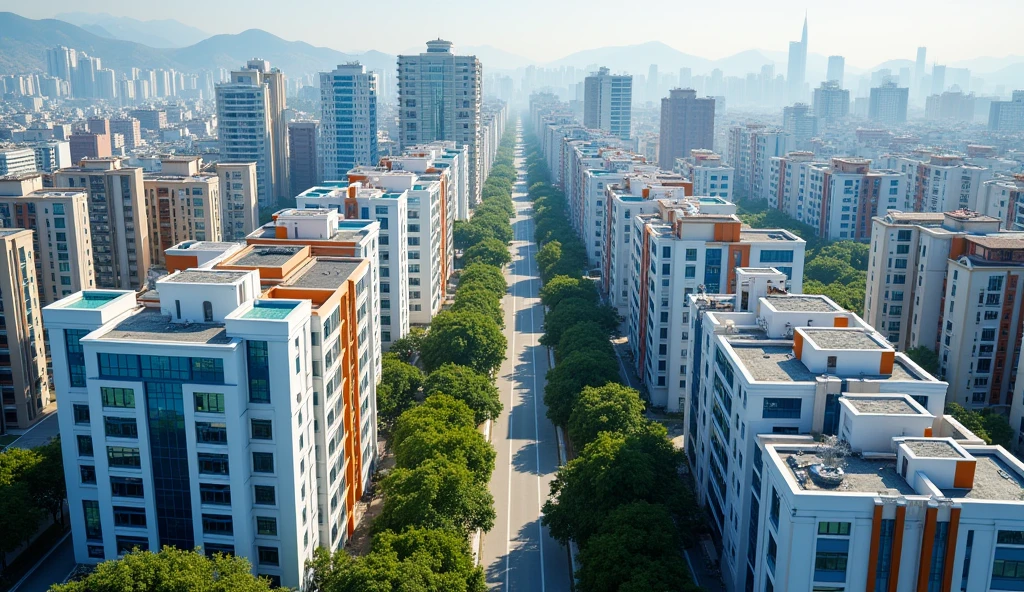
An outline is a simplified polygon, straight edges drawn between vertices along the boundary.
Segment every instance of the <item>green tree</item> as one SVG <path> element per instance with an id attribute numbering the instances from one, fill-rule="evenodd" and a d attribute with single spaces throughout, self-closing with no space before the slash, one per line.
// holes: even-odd
<path id="1" fill-rule="evenodd" d="M 34 449 L 39 455 L 39 461 L 26 472 L 26 479 L 30 491 L 37 505 L 42 509 L 49 512 L 53 521 L 64 525 L 64 515 L 63 510 L 67 493 L 60 437 L 58 436 L 47 444 Z"/>
<path id="2" fill-rule="evenodd" d="M 939 371 L 939 357 L 933 349 L 926 346 L 919 346 L 906 350 L 905 354 L 923 369 L 933 375 L 937 375 Z"/>
<path id="3" fill-rule="evenodd" d="M 544 334 L 540 340 L 542 344 L 552 347 L 558 344 L 564 331 L 582 321 L 593 322 L 606 331 L 610 336 L 618 324 L 618 316 L 614 309 L 606 305 L 601 305 L 579 298 L 567 298 L 559 302 L 558 306 L 549 311 L 545 316 L 544 323 Z"/>
<path id="4" fill-rule="evenodd" d="M 493 319 L 480 313 L 446 311 L 434 316 L 430 330 L 421 342 L 421 358 L 427 371 L 432 371 L 447 363 L 454 363 L 471 367 L 477 371 L 488 374 L 496 370 L 504 359 L 507 343 L 505 336 Z"/>
<path id="5" fill-rule="evenodd" d="M 489 228 L 483 225 L 474 224 L 470 221 L 456 220 L 453 229 L 453 239 L 455 248 L 464 250 L 488 238 L 494 238 L 494 235 Z"/>
<path id="6" fill-rule="evenodd" d="M 540 298 L 542 303 L 549 308 L 556 308 L 560 302 L 570 299 L 578 299 L 595 303 L 599 300 L 596 283 L 584 278 L 559 275 L 553 277 L 544 284 L 540 291 Z"/>
<path id="7" fill-rule="evenodd" d="M 544 401 L 548 408 L 547 415 L 556 425 L 566 425 L 577 402 L 577 398 L 585 386 L 599 387 L 619 379 L 618 367 L 614 358 L 590 352 L 574 352 L 568 356 L 547 372 Z"/>
<path id="8" fill-rule="evenodd" d="M 510 263 L 512 258 L 506 243 L 493 238 L 486 238 L 467 249 L 464 253 L 464 260 L 467 264 L 480 263 L 501 267 Z"/>
<path id="9" fill-rule="evenodd" d="M 423 338 L 426 333 L 424 329 L 417 327 L 411 329 L 407 335 L 392 342 L 388 352 L 396 355 L 401 361 L 409 363 L 415 355 L 419 354 L 421 343 Z"/>
<path id="10" fill-rule="evenodd" d="M 26 482 L 21 481 L 0 487 L 0 533 L 4 533 L 0 538 L 0 572 L 7 567 L 6 555 L 16 550 L 36 533 L 45 513 L 38 507 L 29 487 Z"/>
<path id="11" fill-rule="evenodd" d="M 830 284 L 834 282 L 838 282 L 842 283 L 855 280 L 858 276 L 857 270 L 853 269 L 848 263 L 837 258 L 825 256 L 818 256 L 805 263 L 804 269 L 806 278 L 813 280 L 818 281 L 824 284 Z"/>
<path id="12" fill-rule="evenodd" d="M 26 449 L 14 447 L 10 447 L 0 453 L 0 487 L 11 485 L 22 480 L 28 471 L 41 461 L 40 453 L 33 449 Z"/>
<path id="13" fill-rule="evenodd" d="M 428 429 L 444 430 L 465 427 L 474 429 L 477 424 L 473 411 L 464 403 L 447 394 L 428 394 L 423 403 L 402 413 L 396 421 L 392 434 L 392 445 L 397 447 L 409 437 L 421 431 Z"/>
<path id="14" fill-rule="evenodd" d="M 608 383 L 602 386 L 582 388 L 568 420 L 568 433 L 575 447 L 581 448 L 595 439 L 600 432 L 632 433 L 643 428 L 647 421 L 644 417 L 644 404 L 636 390 L 616 383 Z"/>
<path id="15" fill-rule="evenodd" d="M 950 415 L 966 428 L 987 443 L 991 443 L 991 440 L 987 433 L 981 414 L 971 411 L 956 403 L 947 403 L 945 409 L 945 413 Z"/>
<path id="16" fill-rule="evenodd" d="M 380 418 L 387 422 L 392 421 L 413 404 L 417 393 L 422 384 L 424 374 L 417 367 L 403 361 L 399 355 L 392 353 L 387 353 L 382 358 L 380 383 L 377 390 L 377 411 Z"/>
<path id="17" fill-rule="evenodd" d="M 462 270 L 459 276 L 458 289 L 461 290 L 479 287 L 493 292 L 499 299 L 505 295 L 507 291 L 507 284 L 503 274 L 500 268 L 480 263 L 475 263 L 468 266 Z"/>
<path id="18" fill-rule="evenodd" d="M 678 552 L 679 546 L 671 514 L 665 506 L 639 501 L 614 509 L 580 553 L 579 559 L 580 567 L 577 573 L 579 592 L 617 592 L 624 589 L 690 592 L 698 589 L 693 583 Z"/>
<path id="19" fill-rule="evenodd" d="M 502 405 L 497 388 L 486 375 L 479 373 L 468 367 L 454 364 L 445 364 L 428 375 L 424 383 L 424 391 L 427 396 L 439 394 L 445 394 L 465 403 L 474 413 L 475 420 L 478 425 L 489 419 L 494 420 L 498 418 L 502 410 Z"/>
<path id="20" fill-rule="evenodd" d="M 495 238 L 506 244 L 512 241 L 513 237 L 513 232 L 507 216 L 493 212 L 484 212 L 471 218 L 470 224 L 479 226 L 490 233 L 491 237 Z"/>
<path id="21" fill-rule="evenodd" d="M 218 555 L 208 558 L 197 552 L 167 547 L 157 553 L 146 551 L 134 551 L 117 560 L 107 561 L 99 564 L 95 571 L 80 581 L 57 585 L 51 588 L 51 592 L 122 592 L 130 590 L 153 592 L 175 592 L 185 590 L 201 592 L 267 592 L 274 590 L 267 581 L 253 576 L 250 562 L 241 557 Z"/>
<path id="22" fill-rule="evenodd" d="M 672 499 L 681 485 L 677 472 L 683 457 L 668 440 L 665 428 L 649 421 L 645 429 L 632 434 L 600 433 L 595 440 L 585 447 L 579 456 L 560 469 L 551 485 L 551 498 L 544 504 L 542 521 L 550 528 L 552 536 L 563 542 L 573 539 L 583 548 L 608 520 L 609 514 L 618 507 L 634 502 L 644 501 L 654 504 L 663 504 Z"/>
<path id="23" fill-rule="evenodd" d="M 987 434 L 990 444 L 1003 446 L 1008 449 L 1011 447 L 1015 433 L 1009 424 L 1008 419 L 1004 416 L 996 412 L 990 410 L 986 410 L 981 413 L 982 423 Z"/>
<path id="24" fill-rule="evenodd" d="M 542 276 L 546 278 L 546 270 L 553 267 L 561 257 L 561 243 L 558 241 L 551 241 L 544 244 L 536 253 L 535 258 L 538 268 Z"/>
<path id="25" fill-rule="evenodd" d="M 459 532 L 413 528 L 400 533 L 384 532 L 374 536 L 370 553 L 357 559 L 338 549 L 333 555 L 321 547 L 314 551 L 314 558 L 308 565 L 312 574 L 306 592 L 486 592 L 486 584 L 482 568 L 474 565 L 467 538 Z"/>
<path id="26" fill-rule="evenodd" d="M 478 483 L 487 483 L 494 469 L 495 450 L 474 427 L 444 428 L 437 425 L 428 423 L 419 431 L 410 435 L 394 446 L 396 467 L 412 469 L 431 459 L 445 459 L 465 465 L 473 474 Z"/>
<path id="27" fill-rule="evenodd" d="M 608 332 L 597 323 L 592 321 L 581 321 L 564 330 L 555 348 L 556 361 L 564 360 L 569 354 L 577 351 L 594 353 L 614 357 L 614 350 L 610 340 Z"/>
<path id="28" fill-rule="evenodd" d="M 504 312 L 501 305 L 501 297 L 483 287 L 470 287 L 466 289 L 461 289 L 456 292 L 454 303 L 450 309 L 454 312 L 477 312 L 492 318 L 500 327 L 504 328 Z"/>
<path id="29" fill-rule="evenodd" d="M 468 468 L 446 459 L 430 459 L 411 469 L 398 468 L 391 472 L 380 484 L 385 497 L 381 513 L 374 521 L 373 528 L 376 533 L 385 530 L 400 532 L 410 527 L 425 528 L 456 529 L 467 535 L 478 529 L 488 531 L 492 528 L 496 514 L 493 505 L 493 499 L 486 484 L 478 481 Z"/>

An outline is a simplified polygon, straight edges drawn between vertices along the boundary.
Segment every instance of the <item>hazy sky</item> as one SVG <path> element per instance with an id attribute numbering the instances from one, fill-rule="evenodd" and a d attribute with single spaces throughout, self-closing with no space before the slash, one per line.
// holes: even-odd
<path id="1" fill-rule="evenodd" d="M 755 48 L 784 51 L 789 40 L 797 39 L 805 9 L 809 9 L 810 29 L 809 49 L 812 53 L 845 55 L 849 64 L 868 68 L 890 58 L 913 59 L 917 45 L 929 47 L 929 62 L 951 63 L 982 56 L 1000 57 L 1023 52 L 1018 28 L 1024 13 L 1024 0 L 861 0 L 841 3 L 786 0 L 658 0 L 651 2 L 612 0 L 454 0 L 427 2 L 420 0 L 357 1 L 351 0 L 181 0 L 171 1 L 51 0 L 47 2 L 0 0 L 0 9 L 32 18 L 46 18 L 65 11 L 105 12 L 142 19 L 173 18 L 212 33 L 231 33 L 258 27 L 290 40 L 300 40 L 345 51 L 373 49 L 394 53 L 421 47 L 424 40 L 440 36 L 461 45 L 490 45 L 541 62 L 555 60 L 573 52 L 596 47 L 659 40 L 683 52 L 714 59 Z"/>

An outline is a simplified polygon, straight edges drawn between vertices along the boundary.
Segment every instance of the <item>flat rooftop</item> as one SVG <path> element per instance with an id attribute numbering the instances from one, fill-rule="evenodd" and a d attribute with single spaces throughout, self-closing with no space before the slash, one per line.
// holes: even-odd
<path id="1" fill-rule="evenodd" d="M 801 240 L 800 238 L 795 236 L 784 230 L 767 230 L 746 228 L 742 228 L 740 235 L 741 242 L 755 242 L 778 241 L 786 241 L 795 242 Z"/>
<path id="2" fill-rule="evenodd" d="M 867 332 L 858 330 L 827 328 L 809 328 L 802 328 L 808 337 L 818 348 L 826 350 L 840 350 L 844 349 L 861 350 L 875 350 L 887 347 L 876 340 Z"/>
<path id="3" fill-rule="evenodd" d="M 83 291 L 82 297 L 65 305 L 64 308 L 71 309 L 96 309 L 117 298 L 124 293 L 96 291 Z"/>
<path id="4" fill-rule="evenodd" d="M 251 320 L 255 319 L 266 320 L 278 320 L 283 319 L 295 309 L 298 304 L 294 302 L 267 300 L 258 300 L 254 302 L 253 307 L 244 313 L 240 318 Z"/>
<path id="5" fill-rule="evenodd" d="M 171 247 L 174 248 L 184 250 L 214 250 L 219 251 L 229 249 L 240 245 L 240 243 L 232 242 L 200 241 L 190 242 L 185 246 Z"/>
<path id="6" fill-rule="evenodd" d="M 897 473 L 895 459 L 867 459 L 853 455 L 846 457 L 847 464 L 844 470 L 845 475 L 843 481 L 835 487 L 822 486 L 811 478 L 809 468 L 813 465 L 821 463 L 821 459 L 812 451 L 794 452 L 786 452 L 777 448 L 780 457 L 799 484 L 800 489 L 807 491 L 827 491 L 892 495 L 917 495 L 916 490 Z"/>
<path id="7" fill-rule="evenodd" d="M 285 264 L 305 247 L 299 246 L 275 245 L 273 246 L 256 246 L 240 257 L 227 263 L 231 265 L 250 267 L 279 267 Z"/>
<path id="8" fill-rule="evenodd" d="M 792 342 L 787 340 L 769 340 L 761 330 L 749 335 L 737 334 L 728 339 L 728 343 L 733 349 L 738 360 L 756 381 L 769 382 L 811 382 L 819 374 L 810 371 L 803 363 L 793 355 Z M 872 380 L 917 381 L 923 379 L 906 367 L 898 354 L 895 358 L 892 375 L 866 375 L 858 374 L 849 378 Z"/>
<path id="9" fill-rule="evenodd" d="M 105 340 L 180 343 L 191 344 L 225 345 L 231 343 L 232 339 L 228 337 L 223 324 L 209 323 L 172 323 L 170 317 L 156 312 L 140 312 L 122 320 L 99 338 Z"/>
<path id="10" fill-rule="evenodd" d="M 849 397 L 844 399 L 859 412 L 867 414 L 906 415 L 920 415 L 920 411 L 914 407 L 902 398 L 895 398 L 885 397 L 873 398 Z"/>
<path id="11" fill-rule="evenodd" d="M 946 489 L 942 492 L 949 497 L 986 500 L 1024 501 L 1024 480 L 1018 472 L 996 456 L 967 449 L 977 461 L 974 480 L 972 489 Z"/>
<path id="12" fill-rule="evenodd" d="M 907 446 L 915 456 L 923 458 L 964 458 L 963 454 L 954 446 L 947 441 L 938 439 L 913 439 L 911 440 L 906 440 L 902 443 Z"/>
<path id="13" fill-rule="evenodd" d="M 4 237 L 14 235 L 26 231 L 26 229 L 20 228 L 0 228 L 0 237 Z"/>
<path id="14" fill-rule="evenodd" d="M 361 264 L 360 260 L 317 259 L 313 265 L 307 268 L 288 282 L 286 286 L 315 289 L 335 289 L 341 286 Z"/>
<path id="15" fill-rule="evenodd" d="M 837 312 L 842 311 L 842 309 L 824 298 L 806 295 L 789 295 L 785 296 L 767 296 L 766 299 L 775 309 L 781 312 Z"/>
<path id="16" fill-rule="evenodd" d="M 206 284 L 227 284 L 232 283 L 244 277 L 247 273 L 242 271 L 220 270 L 198 270 L 193 269 L 186 270 L 164 280 L 164 283 L 183 283 Z"/>

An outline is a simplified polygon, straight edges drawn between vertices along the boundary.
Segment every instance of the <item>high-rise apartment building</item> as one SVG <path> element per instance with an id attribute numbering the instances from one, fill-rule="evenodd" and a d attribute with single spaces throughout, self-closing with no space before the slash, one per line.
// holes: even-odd
<path id="1" fill-rule="evenodd" d="M 1024 90 L 1014 90 L 1011 101 L 994 101 L 990 104 L 988 127 L 990 131 L 1014 133 L 1024 131 Z"/>
<path id="2" fill-rule="evenodd" d="M 76 50 L 62 46 L 59 46 L 46 50 L 47 64 L 47 71 L 50 76 L 69 82 L 71 82 L 74 71 L 77 67 L 77 54 Z"/>
<path id="3" fill-rule="evenodd" d="M 51 402 L 51 392 L 47 371 L 41 310 L 37 286 L 38 275 L 33 247 L 33 231 L 19 228 L 0 229 L 0 243 L 4 256 L 0 266 L 0 302 L 3 306 L 0 316 L 3 332 L 0 341 L 6 351 L 5 360 L 0 359 L 0 402 L 3 408 L 3 417 L 0 423 L 0 433 L 12 428 L 26 429 L 40 419 L 40 413 Z"/>
<path id="4" fill-rule="evenodd" d="M 71 160 L 75 165 L 85 158 L 109 158 L 111 155 L 111 148 L 110 135 L 104 134 L 85 132 L 75 132 L 69 138 L 69 144 Z"/>
<path id="5" fill-rule="evenodd" d="M 978 199 L 978 211 L 985 214 L 999 218 L 1002 222 L 1004 230 L 1024 231 L 1024 174 L 1016 174 L 1011 177 L 1001 177 L 985 181 Z"/>
<path id="6" fill-rule="evenodd" d="M 31 148 L 5 148 L 0 150 L 0 176 L 5 176 L 12 175 L 17 176 L 31 173 L 36 171 L 36 156 L 35 151 Z"/>
<path id="7" fill-rule="evenodd" d="M 72 166 L 70 151 L 70 145 L 69 141 L 55 140 L 37 142 L 31 146 L 35 156 L 35 169 L 40 172 L 50 173 L 57 169 Z"/>
<path id="8" fill-rule="evenodd" d="M 458 147 L 466 146 L 468 154 L 469 202 L 472 206 L 479 202 L 485 173 L 480 152 L 481 105 L 483 72 L 481 62 L 474 56 L 458 56 L 453 53 L 451 42 L 439 39 L 427 42 L 427 51 L 417 55 L 399 55 L 398 70 L 400 143 L 402 148 L 438 141 L 454 141 Z"/>
<path id="9" fill-rule="evenodd" d="M 132 117 L 121 119 L 114 119 L 110 120 L 110 128 L 111 132 L 121 134 L 124 138 L 124 146 L 127 151 L 131 151 L 140 145 L 142 140 L 141 133 L 141 122 L 137 119 Z"/>
<path id="10" fill-rule="evenodd" d="M 813 95 L 813 103 L 814 115 L 823 123 L 831 123 L 849 116 L 850 102 L 850 93 L 834 81 L 827 81 L 822 83 L 820 87 L 815 89 Z"/>
<path id="11" fill-rule="evenodd" d="M 255 572 L 289 588 L 303 585 L 306 564 L 317 547 L 340 548 L 356 527 L 355 502 L 364 492 L 377 459 L 375 386 L 380 359 L 373 251 L 353 257 L 311 255 L 316 239 L 311 244 L 246 246 L 187 242 L 174 249 L 174 261 L 187 264 L 218 250 L 205 265 L 176 271 L 157 281 L 159 300 L 137 300 L 133 291 L 94 291 L 79 292 L 46 308 L 56 388 L 62 400 L 59 412 L 75 558 L 83 564 L 112 559 L 136 547 L 155 550 L 165 545 L 247 556 Z M 302 215 L 279 221 L 294 238 L 339 230 L 337 213 L 323 216 Z M 375 238 L 365 233 L 357 244 L 373 246 Z"/>
<path id="12" fill-rule="evenodd" d="M 884 82 L 880 87 L 871 88 L 870 92 L 868 118 L 881 123 L 891 125 L 900 124 L 906 122 L 909 89 L 898 87 L 897 82 Z"/>
<path id="13" fill-rule="evenodd" d="M 222 240 L 222 214 L 220 177 L 214 172 L 203 172 L 202 167 L 202 158 L 198 156 L 179 156 L 161 158 L 161 173 L 144 173 L 144 186 L 150 231 L 150 259 L 153 265 L 162 265 L 164 261 L 164 251 L 183 241 L 201 241 L 218 242 Z"/>
<path id="14" fill-rule="evenodd" d="M 710 150 L 691 150 L 689 157 L 677 159 L 673 170 L 693 183 L 693 195 L 698 196 L 720 197 L 727 201 L 732 202 L 732 198 L 734 178 L 734 168 L 724 164 L 721 156 Z"/>
<path id="15" fill-rule="evenodd" d="M 283 114 L 285 106 L 283 74 L 278 70 L 271 70 L 267 61 L 251 59 L 243 69 L 232 72 L 230 82 L 217 84 L 216 91 L 220 157 L 222 162 L 257 162 L 258 203 L 261 208 L 271 207 L 288 193 L 287 176 L 287 129 Z"/>
<path id="16" fill-rule="evenodd" d="M 783 108 L 783 130 L 792 136 L 798 150 L 805 150 L 810 148 L 810 140 L 818 134 L 818 120 L 810 106 L 804 103 L 799 103 Z"/>
<path id="17" fill-rule="evenodd" d="M 844 86 L 844 81 L 845 59 L 843 56 L 834 55 L 828 57 L 826 78 L 825 82 L 835 82 L 840 89 Z"/>
<path id="18" fill-rule="evenodd" d="M 288 124 L 290 190 L 291 195 L 297 195 L 306 189 L 315 185 L 323 180 L 319 133 L 320 125 L 318 121 L 293 121 Z"/>
<path id="19" fill-rule="evenodd" d="M 157 109 L 136 109 L 129 112 L 129 117 L 138 120 L 141 128 L 151 131 L 159 131 L 168 126 L 166 111 Z"/>
<path id="20" fill-rule="evenodd" d="M 623 140 L 629 140 L 631 133 L 632 82 L 632 75 L 613 75 L 607 67 L 602 68 L 586 77 L 584 83 L 584 110 L 583 125 L 588 128 L 603 130 Z"/>
<path id="21" fill-rule="evenodd" d="M 658 158 L 660 167 L 664 170 L 672 170 L 676 160 L 690 155 L 693 149 L 713 149 L 714 138 L 715 100 L 711 98 L 697 98 L 696 91 L 689 89 L 671 89 L 669 97 L 661 99 L 661 116 Z"/>
<path id="22" fill-rule="evenodd" d="M 732 127 L 729 131 L 727 160 L 735 169 L 734 192 L 737 196 L 771 201 L 774 196 L 769 193 L 770 183 L 770 162 L 773 157 L 783 156 L 795 150 L 795 141 L 793 136 L 777 128 L 770 128 L 760 124 L 746 124 Z"/>
<path id="23" fill-rule="evenodd" d="M 985 167 L 967 164 L 962 156 L 947 154 L 935 154 L 925 150 L 920 150 L 907 155 L 895 155 L 883 156 L 882 160 L 887 161 L 887 166 L 906 175 L 910 184 L 914 211 L 940 213 L 964 208 L 998 216 L 996 212 L 989 212 L 979 200 L 985 182 L 991 179 L 992 172 Z"/>
<path id="24" fill-rule="evenodd" d="M 377 130 L 378 79 L 375 73 L 366 71 L 365 67 L 357 63 L 338 65 L 334 71 L 320 73 L 321 135 L 320 153 L 324 179 L 340 179 L 355 166 L 377 166 L 379 157 Z"/>
<path id="25" fill-rule="evenodd" d="M 231 163 L 217 162 L 214 169 L 220 178 L 222 212 L 221 217 L 222 226 L 221 235 L 223 241 L 240 241 L 258 227 L 258 215 L 259 215 L 256 162 L 235 162 Z"/>
<path id="26" fill-rule="evenodd" d="M 805 91 L 807 55 L 808 45 L 808 25 L 806 15 L 802 30 L 801 40 L 790 42 L 789 47 L 786 81 L 788 92 L 788 102 L 793 103 L 807 100 L 804 97 Z"/>
<path id="27" fill-rule="evenodd" d="M 688 310 L 685 295 L 701 292 L 712 293 L 738 293 L 736 269 L 755 266 L 776 268 L 780 273 L 775 288 L 800 292 L 802 288 L 805 241 L 787 230 L 745 228 L 736 214 L 736 206 L 719 198 L 658 199 L 657 212 L 633 216 L 629 310 L 627 317 L 628 335 L 637 374 L 645 385 L 653 405 L 675 412 L 681 410 L 679 393 L 685 392 L 688 361 L 684 353 L 691 338 L 686 321 Z"/>
<path id="28" fill-rule="evenodd" d="M 127 289 L 138 290 L 145 286 L 151 258 L 148 215 L 145 199 L 142 168 L 124 166 L 122 159 L 114 158 L 84 159 L 80 165 L 56 171 L 53 175 L 55 188 L 71 188 L 88 192 L 89 230 L 91 237 L 96 283 L 99 288 Z"/>

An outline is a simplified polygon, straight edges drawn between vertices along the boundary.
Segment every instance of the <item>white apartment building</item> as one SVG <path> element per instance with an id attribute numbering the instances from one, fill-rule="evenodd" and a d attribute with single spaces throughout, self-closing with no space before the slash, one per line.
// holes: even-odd
<path id="1" fill-rule="evenodd" d="M 583 125 L 588 128 L 603 130 L 623 140 L 630 140 L 631 124 L 632 90 L 632 76 L 627 74 L 613 75 L 607 67 L 601 67 L 598 71 L 586 76 L 584 83 L 584 108 Z"/>
<path id="2" fill-rule="evenodd" d="M 1016 174 L 1009 177 L 998 177 L 984 182 L 978 198 L 978 211 L 998 218 L 1002 221 L 1004 229 L 1019 231 L 1024 230 L 1024 174 Z"/>
<path id="3" fill-rule="evenodd" d="M 734 167 L 723 164 L 722 157 L 710 150 L 700 149 L 694 149 L 689 157 L 677 159 L 673 170 L 693 183 L 693 195 L 700 196 L 720 197 L 726 201 L 733 201 Z"/>
<path id="4" fill-rule="evenodd" d="M 1014 390 L 1020 349 L 1024 282 L 1020 273 L 1024 258 L 1024 233 L 1000 232 L 998 219 L 967 211 L 958 211 L 941 214 L 889 212 L 886 216 L 874 218 L 864 314 L 869 322 L 899 348 L 927 347 L 939 353 L 939 376 L 949 382 L 948 400 L 969 408 L 1008 407 Z"/>
<path id="5" fill-rule="evenodd" d="M 190 240 L 218 242 L 222 240 L 222 214 L 220 177 L 214 172 L 202 171 L 202 158 L 198 156 L 169 156 L 161 158 L 161 172 L 144 174 L 143 181 L 147 207 L 149 211 L 151 262 L 158 265 L 163 263 L 164 251 L 181 242 Z"/>
<path id="6" fill-rule="evenodd" d="M 658 211 L 652 214 L 633 216 L 632 271 L 627 321 L 629 341 L 638 376 L 646 386 L 653 405 L 674 412 L 680 409 L 680 400 L 686 384 L 686 349 L 691 337 L 684 321 L 689 308 L 682 296 L 694 293 L 735 293 L 737 282 L 736 269 L 753 266 L 773 267 L 785 275 L 776 279 L 775 288 L 799 293 L 802 289 L 805 241 L 787 230 L 743 228 L 734 204 L 715 198 L 657 199 Z"/>
<path id="7" fill-rule="evenodd" d="M 63 442 L 69 506 L 76 562 L 90 564 L 120 556 L 134 547 L 157 549 L 166 544 L 249 557 L 255 573 L 292 588 L 303 585 L 306 563 L 317 546 L 339 549 L 355 528 L 353 504 L 361 496 L 376 461 L 375 359 L 380 359 L 372 308 L 375 297 L 371 259 L 310 256 L 310 248 L 251 245 L 241 250 L 225 244 L 233 253 L 206 267 L 175 271 L 158 281 L 159 300 L 138 300 L 131 291 L 81 291 L 43 310 L 51 341 L 56 390 L 62 401 L 58 418 Z"/>
<path id="8" fill-rule="evenodd" d="M 323 179 L 340 179 L 353 167 L 363 165 L 376 166 L 379 156 L 377 130 L 377 112 L 378 82 L 377 75 L 358 63 L 353 63 L 338 66 L 333 72 L 320 72 L 320 88 L 321 106 L 319 155 L 322 160 Z"/>
<path id="9" fill-rule="evenodd" d="M 735 169 L 735 179 L 732 184 L 737 196 L 772 201 L 773 197 L 770 192 L 770 158 L 783 156 L 795 150 L 796 144 L 793 136 L 779 129 L 768 128 L 758 123 L 732 127 L 729 131 L 727 160 Z"/>
<path id="10" fill-rule="evenodd" d="M 259 211 L 256 166 L 256 162 L 239 162 L 233 163 L 217 162 L 214 170 L 220 179 L 221 201 L 221 231 L 222 241 L 240 241 L 258 227 Z"/>
<path id="11" fill-rule="evenodd" d="M 344 215 L 351 213 L 364 220 L 376 220 L 379 225 L 379 246 L 378 250 L 380 279 L 381 339 L 382 349 L 387 352 L 392 342 L 408 334 L 410 327 L 408 241 L 408 192 L 395 193 L 372 187 L 361 187 L 357 184 L 349 185 L 345 182 L 336 182 L 311 188 L 296 197 L 296 206 L 299 210 L 318 209 L 329 209 Z M 346 206 L 353 199 L 357 210 L 350 213 Z"/>
<path id="12" fill-rule="evenodd" d="M 0 176 L 16 175 L 20 175 L 37 172 L 35 151 L 31 148 L 6 148 L 0 150 Z"/>
<path id="13" fill-rule="evenodd" d="M 600 232 L 600 258 L 598 262 L 602 281 L 602 289 L 606 294 L 609 302 L 623 317 L 628 314 L 633 271 L 633 250 L 632 239 L 635 216 L 659 212 L 659 199 L 683 199 L 692 194 L 691 183 L 679 176 L 657 171 L 636 170 L 622 175 L 621 181 L 608 183 L 604 189 L 605 226 Z"/>
<path id="14" fill-rule="evenodd" d="M 736 295 L 690 295 L 688 320 L 683 326 L 692 334 L 687 356 L 685 447 L 695 474 L 699 502 L 709 510 L 715 540 L 720 551 L 722 576 L 727 590 L 860 590 L 864 585 L 842 586 L 843 578 L 817 588 L 798 579 L 780 579 L 779 575 L 811 573 L 815 563 L 806 559 L 813 546 L 790 546 L 790 539 L 781 540 L 776 528 L 771 545 L 762 516 L 781 517 L 772 495 L 764 492 L 769 478 L 763 466 L 771 461 L 762 448 L 774 438 L 791 438 L 803 434 L 839 435 L 853 444 L 860 441 L 843 414 L 844 397 L 863 396 L 872 400 L 895 399 L 894 406 L 929 415 L 928 431 L 907 423 L 899 424 L 908 436 L 953 435 L 956 424 L 947 418 L 937 422 L 945 403 L 946 384 L 927 374 L 854 315 L 823 296 L 785 294 L 775 286 L 782 274 L 770 269 L 738 269 L 738 289 Z M 786 512 L 786 520 L 817 529 L 800 516 Z M 846 505 L 831 503 L 833 516 L 844 515 Z M 777 555 L 781 544 L 803 556 Z M 879 461 L 855 459 L 867 465 Z M 776 561 L 768 566 L 766 559 L 774 556 Z"/>
<path id="15" fill-rule="evenodd" d="M 449 180 L 447 186 L 454 204 L 455 219 L 467 221 L 470 217 L 468 152 L 465 146 L 457 147 L 455 141 L 437 141 L 427 144 L 412 146 L 403 151 L 402 156 L 396 159 L 390 159 L 392 170 L 401 169 L 408 165 L 415 165 L 417 170 L 427 171 L 433 169 L 447 169 Z"/>
<path id="16" fill-rule="evenodd" d="M 979 199 L 984 183 L 993 177 L 991 171 L 984 167 L 965 164 L 963 157 L 955 155 L 945 155 L 933 154 L 927 151 L 916 151 L 908 155 L 883 155 L 881 159 L 885 168 L 895 170 L 906 175 L 911 187 L 914 211 L 929 212 L 946 212 L 961 209 L 968 209 L 988 214 L 994 213 L 980 208 Z"/>
<path id="17" fill-rule="evenodd" d="M 42 172 L 52 172 L 61 168 L 72 166 L 70 154 L 70 143 L 67 141 L 44 141 L 33 144 L 31 148 L 34 152 L 35 158 L 35 170 Z"/>

